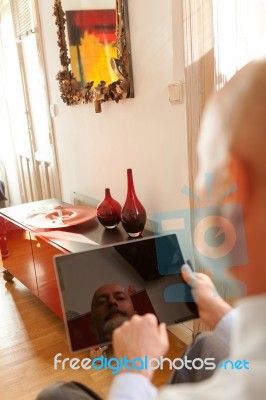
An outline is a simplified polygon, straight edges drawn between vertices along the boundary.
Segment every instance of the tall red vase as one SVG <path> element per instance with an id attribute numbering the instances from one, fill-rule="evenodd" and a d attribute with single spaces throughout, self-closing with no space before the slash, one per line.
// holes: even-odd
<path id="1" fill-rule="evenodd" d="M 112 198 L 109 188 L 105 188 L 105 197 L 103 201 L 99 204 L 96 211 L 97 211 L 97 217 L 99 221 L 105 228 L 110 229 L 116 228 L 120 221 L 121 217 L 121 206 L 118 201 Z"/>
<path id="2" fill-rule="evenodd" d="M 144 229 L 146 221 L 146 213 L 145 209 L 137 197 L 135 192 L 132 171 L 132 169 L 127 169 L 127 197 L 125 202 L 122 208 L 121 217 L 121 221 L 124 228 L 128 235 L 132 237 L 137 237 L 141 236 L 142 232 Z"/>

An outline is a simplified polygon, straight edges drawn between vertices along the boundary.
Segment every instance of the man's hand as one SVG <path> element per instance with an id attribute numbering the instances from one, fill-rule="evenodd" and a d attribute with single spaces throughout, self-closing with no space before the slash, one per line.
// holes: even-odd
<path id="1" fill-rule="evenodd" d="M 223 316 L 228 313 L 231 309 L 230 305 L 224 301 L 218 293 L 212 281 L 206 274 L 193 272 L 188 264 L 183 265 L 181 270 L 183 279 L 191 286 L 192 290 L 192 294 L 194 299 L 197 304 L 199 311 L 200 318 L 211 328 L 214 329 Z"/>
<path id="2" fill-rule="evenodd" d="M 131 360 L 138 357 L 143 358 L 148 355 L 148 359 L 153 358 L 158 358 L 166 353 L 169 347 L 168 337 L 165 324 L 159 324 L 155 315 L 151 314 L 147 314 L 143 316 L 136 315 L 132 317 L 130 321 L 126 321 L 118 328 L 114 330 L 112 339 L 113 341 L 114 355 L 119 359 L 125 356 Z M 137 372 L 151 379 L 152 375 L 152 371 L 143 370 L 143 371 L 134 370 L 131 372 Z"/>

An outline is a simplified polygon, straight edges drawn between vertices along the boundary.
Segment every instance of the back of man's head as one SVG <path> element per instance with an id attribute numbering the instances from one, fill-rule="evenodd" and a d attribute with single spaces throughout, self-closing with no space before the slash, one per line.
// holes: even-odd
<path id="1" fill-rule="evenodd" d="M 234 203 L 240 203 L 243 208 L 248 255 L 248 265 L 237 266 L 232 269 L 233 274 L 247 286 L 247 294 L 266 292 L 266 267 L 264 266 L 266 258 L 266 142 L 266 59 L 251 62 L 236 74 L 217 95 L 212 98 L 207 106 L 203 120 L 198 148 L 199 152 L 199 175 L 197 181 L 199 189 L 203 188 L 205 173 L 214 173 L 216 177 L 214 186 L 217 198 L 224 193 L 232 183 L 237 183 L 238 191 L 228 200 Z"/>

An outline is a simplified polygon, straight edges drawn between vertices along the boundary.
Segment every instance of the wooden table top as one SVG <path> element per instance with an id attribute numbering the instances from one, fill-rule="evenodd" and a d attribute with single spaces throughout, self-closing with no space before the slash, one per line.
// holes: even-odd
<path id="1" fill-rule="evenodd" d="M 100 245 L 106 245 L 126 241 L 131 239 L 125 231 L 120 223 L 118 227 L 112 230 L 106 229 L 102 226 L 96 217 L 81 224 L 70 226 L 65 228 L 55 229 L 61 231 L 80 234 L 95 242 Z M 57 199 L 46 199 L 48 200 L 43 200 L 14 206 L 0 209 L 0 214 L 17 224 L 26 229 L 41 237 L 43 232 L 51 231 L 51 229 L 40 229 L 27 225 L 25 221 L 26 216 L 35 210 L 46 208 L 55 207 L 59 205 L 68 206 L 72 206 Z M 94 247 L 92 244 L 62 239 L 50 238 L 43 236 L 43 239 L 58 247 L 60 247 L 70 252 L 75 252 L 88 250 Z M 153 232 L 144 229 L 142 237 L 146 237 L 153 236 Z"/>

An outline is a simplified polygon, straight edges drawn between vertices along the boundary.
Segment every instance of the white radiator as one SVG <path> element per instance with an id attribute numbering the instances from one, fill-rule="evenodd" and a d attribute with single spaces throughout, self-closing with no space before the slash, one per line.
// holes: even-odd
<path id="1" fill-rule="evenodd" d="M 71 191 L 70 194 L 70 200 L 71 204 L 76 205 L 86 205 L 96 208 L 100 201 L 95 199 L 88 196 L 75 191 Z"/>

